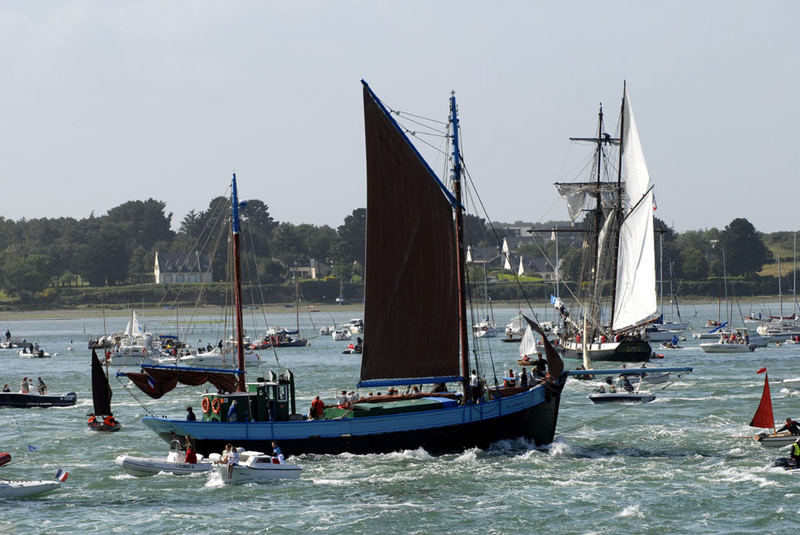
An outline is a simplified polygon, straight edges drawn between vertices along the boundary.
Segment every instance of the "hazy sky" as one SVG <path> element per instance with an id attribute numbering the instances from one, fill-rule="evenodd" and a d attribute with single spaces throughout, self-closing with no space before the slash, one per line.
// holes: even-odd
<path id="1" fill-rule="evenodd" d="M 592 135 L 599 103 L 604 103 L 610 128 L 616 126 L 623 81 L 627 81 L 658 204 L 657 216 L 681 230 L 726 226 L 734 217 L 746 217 L 761 231 L 798 230 L 798 96 L 800 85 L 800 1 L 773 1 L 455 1 L 39 1 L 0 1 L 0 145 L 1 215 L 8 219 L 100 215 L 124 201 L 152 197 L 166 202 L 176 228 L 189 209 L 204 210 L 213 196 L 224 194 L 232 171 L 237 171 L 241 197 L 262 199 L 276 220 L 337 226 L 353 209 L 365 206 L 363 120 L 360 78 L 366 79 L 379 97 L 398 109 L 446 120 L 449 91 L 457 90 L 467 164 L 491 217 L 498 221 L 566 219 L 566 209 L 551 183 L 563 177 L 571 136 Z"/>

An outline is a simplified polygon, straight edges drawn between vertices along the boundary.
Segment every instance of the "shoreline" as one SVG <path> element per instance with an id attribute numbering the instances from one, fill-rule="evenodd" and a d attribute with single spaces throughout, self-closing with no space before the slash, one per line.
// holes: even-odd
<path id="1" fill-rule="evenodd" d="M 0 322 L 19 319 L 68 319 L 76 317 L 94 318 L 127 316 L 134 310 L 141 315 L 153 317 L 158 316 L 167 316 L 175 313 L 175 308 L 148 306 L 139 308 L 115 307 L 84 307 L 70 308 L 10 309 L 0 310 Z M 347 311 L 356 316 L 363 316 L 363 303 L 354 303 L 341 305 L 326 303 L 311 303 L 300 306 L 300 313 L 304 315 L 308 314 L 307 308 L 315 309 L 309 313 L 325 315 L 330 313 Z M 779 297 L 775 295 L 766 296 L 748 296 L 735 299 L 739 304 L 757 305 L 779 304 Z M 256 310 L 270 314 L 294 312 L 294 305 L 276 303 L 261 306 Z M 700 297 L 682 297 L 678 306 L 719 303 L 724 306 L 722 299 L 712 299 Z M 178 311 L 191 311 L 205 315 L 218 313 L 223 307 L 212 305 L 204 305 L 196 307 L 177 307 Z M 492 305 L 507 308 L 517 308 L 522 304 L 512 300 L 493 300 Z M 531 306 L 536 310 L 552 307 L 548 300 L 531 301 Z M 671 307 L 669 301 L 665 298 L 663 308 Z M 663 307 L 659 301 L 659 310 Z M 785 306 L 792 306 L 790 301 Z"/>

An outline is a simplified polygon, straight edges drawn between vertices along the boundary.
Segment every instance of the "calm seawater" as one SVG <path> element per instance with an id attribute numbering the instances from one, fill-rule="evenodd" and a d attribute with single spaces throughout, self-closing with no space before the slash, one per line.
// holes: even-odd
<path id="1" fill-rule="evenodd" d="M 38 498 L 8 501 L 0 510 L 0 533 L 307 533 L 424 534 L 443 531 L 482 533 L 778 533 L 794 531 L 800 519 L 800 474 L 769 467 L 773 459 L 784 454 L 783 449 L 767 449 L 732 435 L 752 435 L 756 430 L 747 426 L 760 400 L 764 376 L 755 373 L 763 365 L 769 370 L 776 421 L 799 416 L 798 394 L 781 389 L 779 379 L 800 376 L 800 349 L 794 345 L 772 346 L 748 354 L 704 355 L 688 330 L 684 349 L 663 351 L 665 357 L 649 366 L 693 366 L 694 374 L 658 393 L 656 402 L 639 406 L 593 406 L 586 397 L 590 383 L 570 379 L 563 394 L 556 442 L 541 449 L 523 441 L 496 443 L 491 448 L 435 457 L 421 450 L 381 455 L 300 456 L 294 460 L 304 468 L 300 480 L 263 485 L 224 486 L 206 476 L 136 478 L 124 474 L 113 461 L 119 453 L 165 457 L 166 445 L 139 422 L 147 412 L 181 418 L 188 403 L 199 413 L 201 387 L 180 387 L 160 400 L 152 400 L 137 391 L 127 392 L 123 382 L 112 377 L 114 415 L 125 425 L 118 434 L 89 433 L 85 415 L 91 411 L 90 360 L 86 339 L 103 333 L 102 317 L 15 320 L 12 312 L 0 315 L 0 328 L 59 353 L 52 359 L 22 359 L 13 351 L 0 351 L 0 381 L 16 389 L 22 377 L 42 377 L 53 392 L 76 391 L 79 403 L 74 407 L 42 409 L 0 409 L 0 451 L 12 452 L 14 463 L 0 469 L 1 476 L 12 479 L 48 479 L 61 467 L 71 474 L 59 491 Z M 314 394 L 332 401 L 334 391 L 354 388 L 360 369 L 360 356 L 340 354 L 346 343 L 317 336 L 307 348 L 286 349 L 279 354 L 280 364 L 292 369 L 297 377 L 299 411 L 306 411 Z M 517 344 L 503 344 L 498 337 L 490 345 L 497 369 L 516 368 Z M 717 304 L 683 307 L 696 330 L 718 314 Z M 148 329 L 158 332 L 174 332 L 173 311 L 145 318 Z M 191 340 L 215 340 L 217 325 L 196 317 Z M 294 326 L 294 310 L 268 316 L 271 325 Z M 512 308 L 495 308 L 495 316 L 503 326 L 515 313 Z M 312 313 L 316 329 L 331 322 L 331 313 Z M 107 318 L 109 332 L 124 329 L 125 317 Z M 340 309 L 332 314 L 338 324 L 357 315 Z M 313 336 L 308 315 L 300 319 L 305 335 Z M 26 454 L 28 444 L 38 449 Z"/>

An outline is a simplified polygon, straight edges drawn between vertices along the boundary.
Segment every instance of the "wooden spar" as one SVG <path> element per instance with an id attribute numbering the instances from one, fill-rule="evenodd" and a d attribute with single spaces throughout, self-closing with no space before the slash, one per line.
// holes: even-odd
<path id="1" fill-rule="evenodd" d="M 469 390 L 469 379 L 470 375 L 469 358 L 468 332 L 466 302 L 465 249 L 464 242 L 463 221 L 461 197 L 461 166 L 459 144 L 457 109 L 455 95 L 451 94 L 450 102 L 451 114 L 451 122 L 453 130 L 453 192 L 455 199 L 455 222 L 457 257 L 457 277 L 460 345 L 461 349 L 461 367 L 463 379 L 463 391 L 466 399 L 470 399 Z"/>
<path id="2" fill-rule="evenodd" d="M 622 169 L 625 138 L 624 132 L 625 124 L 625 108 L 627 92 L 626 91 L 626 81 L 624 81 L 620 120 L 620 127 L 618 165 L 617 188 L 617 196 L 615 209 L 617 229 L 616 236 L 612 251 L 612 279 L 613 283 L 612 290 L 611 311 L 612 327 L 615 312 L 617 285 L 617 275 L 619 240 L 620 228 L 622 224 Z"/>
<path id="3" fill-rule="evenodd" d="M 240 251 L 239 224 L 238 199 L 235 172 L 232 179 L 232 235 L 234 262 L 234 287 L 236 319 L 237 362 L 238 368 L 242 373 L 238 374 L 237 389 L 240 392 L 246 392 L 246 380 L 244 372 L 245 368 L 244 355 L 243 329 L 242 306 L 241 274 Z"/>

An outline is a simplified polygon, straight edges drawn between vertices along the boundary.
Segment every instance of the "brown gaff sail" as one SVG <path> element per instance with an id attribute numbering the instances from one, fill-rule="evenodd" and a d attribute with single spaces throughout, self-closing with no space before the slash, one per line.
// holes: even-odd
<path id="1" fill-rule="evenodd" d="M 91 366 L 92 372 L 92 385 L 93 407 L 95 415 L 111 415 L 110 405 L 112 394 L 105 371 L 103 369 L 95 350 L 93 348 L 92 353 L 92 362 Z"/>
<path id="2" fill-rule="evenodd" d="M 766 368 L 762 368 L 756 373 L 765 373 L 765 379 L 761 400 L 756 412 L 749 425 L 753 427 L 766 428 L 774 428 L 774 418 L 771 400 L 771 396 Z"/>
<path id="3" fill-rule="evenodd" d="M 152 398 L 157 399 L 175 388 L 178 382 L 191 386 L 197 386 L 209 382 L 221 392 L 234 392 L 237 387 L 236 371 L 204 370 L 186 370 L 175 368 L 171 369 L 142 366 L 142 372 L 129 372 L 125 374 L 140 390 Z"/>
<path id="4" fill-rule="evenodd" d="M 446 196 L 444 187 L 370 89 L 364 84 L 364 105 L 366 149 L 367 185 L 364 345 L 360 380 L 451 377 L 459 375 L 459 331 L 456 246 L 452 205 Z"/>

